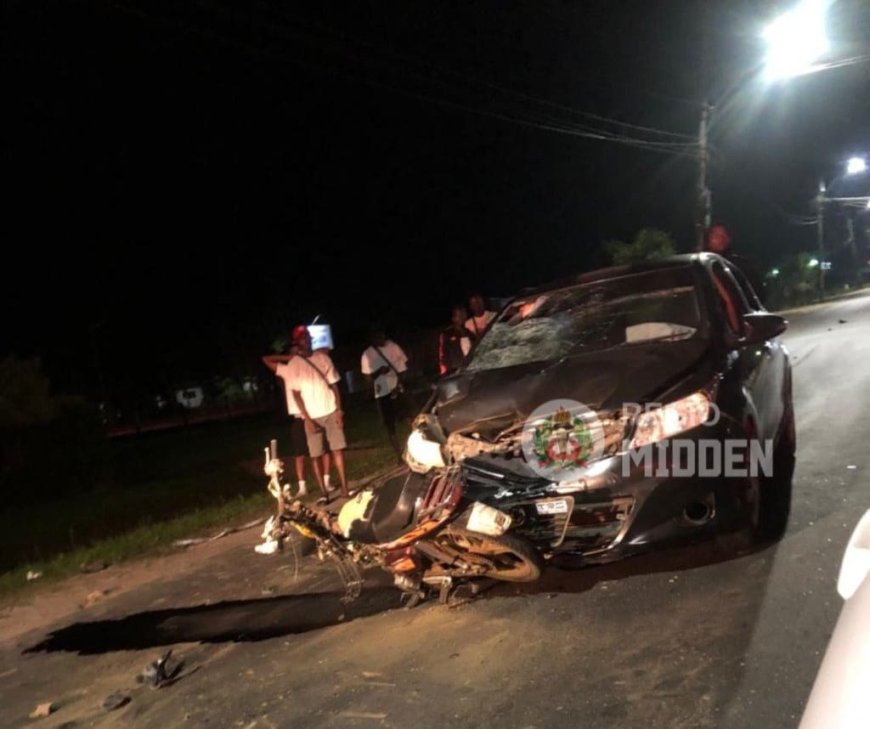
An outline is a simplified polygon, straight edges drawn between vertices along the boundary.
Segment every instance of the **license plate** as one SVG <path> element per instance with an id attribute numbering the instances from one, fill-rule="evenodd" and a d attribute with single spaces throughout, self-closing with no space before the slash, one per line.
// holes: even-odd
<path id="1" fill-rule="evenodd" d="M 536 503 L 536 509 L 538 514 L 547 515 L 568 513 L 569 505 L 567 500 L 561 499 L 563 500 L 545 501 Z"/>

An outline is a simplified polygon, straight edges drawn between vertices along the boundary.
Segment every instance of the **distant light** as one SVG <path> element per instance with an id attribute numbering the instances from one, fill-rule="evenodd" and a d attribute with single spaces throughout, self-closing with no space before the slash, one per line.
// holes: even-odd
<path id="1" fill-rule="evenodd" d="M 812 258 L 808 263 L 808 267 L 811 268 L 817 267 L 819 264 L 819 260 L 816 258 Z"/>
<path id="2" fill-rule="evenodd" d="M 814 65 L 829 49 L 829 43 L 825 31 L 826 10 L 833 0 L 802 0 L 793 9 L 781 15 L 767 26 L 762 35 L 768 46 L 765 62 L 765 72 L 770 81 L 780 80 L 812 71 Z"/>
<path id="3" fill-rule="evenodd" d="M 826 270 L 824 271 L 831 270 L 832 265 L 830 261 L 825 261 L 821 263 L 821 270 Z"/>
<path id="4" fill-rule="evenodd" d="M 769 273 L 770 276 L 775 278 L 775 277 L 779 276 L 780 272 L 781 271 L 777 268 L 772 268 Z"/>
<path id="5" fill-rule="evenodd" d="M 861 174 L 867 171 L 867 164 L 865 159 L 861 157 L 853 157 L 848 160 L 846 170 L 848 175 Z"/>

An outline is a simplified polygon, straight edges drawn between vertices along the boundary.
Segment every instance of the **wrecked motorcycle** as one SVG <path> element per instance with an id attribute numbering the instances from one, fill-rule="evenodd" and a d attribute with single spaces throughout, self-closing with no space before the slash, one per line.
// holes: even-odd
<path id="1" fill-rule="evenodd" d="M 392 574 L 395 585 L 405 593 L 410 607 L 436 591 L 441 602 L 446 602 L 466 585 L 475 593 L 471 578 L 518 582 L 534 581 L 540 576 L 543 563 L 538 551 L 524 538 L 509 533 L 512 517 L 492 507 L 466 497 L 460 469 L 449 467 L 431 478 L 423 479 L 404 469 L 383 480 L 375 487 L 365 487 L 345 502 L 307 504 L 290 493 L 289 485 L 282 486 L 283 462 L 277 457 L 276 441 L 265 449 L 265 472 L 270 478 L 268 489 L 278 502 L 278 513 L 268 521 L 263 532 L 264 542 L 256 550 L 265 554 L 279 551 L 294 531 L 313 541 L 320 559 L 334 561 L 346 588 L 345 601 L 355 599 L 362 589 L 362 569 L 379 567 Z"/>

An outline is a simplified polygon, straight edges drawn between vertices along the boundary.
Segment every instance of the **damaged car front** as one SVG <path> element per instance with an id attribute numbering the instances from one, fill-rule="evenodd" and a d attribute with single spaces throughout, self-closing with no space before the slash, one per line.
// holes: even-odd
<path id="1" fill-rule="evenodd" d="M 409 467 L 423 479 L 452 464 L 460 464 L 466 497 L 491 505 L 511 516 L 511 530 L 535 543 L 545 556 L 579 554 L 589 561 L 608 561 L 655 544 L 759 523 L 759 491 L 765 479 L 750 467 L 753 455 L 769 461 L 787 425 L 790 394 L 786 351 L 768 336 L 777 332 L 776 318 L 748 302 L 725 262 L 713 255 L 677 257 L 661 263 L 604 270 L 565 284 L 531 291 L 508 304 L 473 349 L 463 370 L 439 382 L 433 399 L 416 420 L 404 454 Z M 745 329 L 729 331 L 729 297 L 741 296 Z M 716 278 L 724 273 L 733 291 L 723 291 Z M 770 454 L 751 445 L 769 440 Z"/>

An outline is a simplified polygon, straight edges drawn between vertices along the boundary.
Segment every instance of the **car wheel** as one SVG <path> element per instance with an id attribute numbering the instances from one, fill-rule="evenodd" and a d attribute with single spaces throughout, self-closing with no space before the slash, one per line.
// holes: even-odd
<path id="1" fill-rule="evenodd" d="M 762 475 L 759 479 L 759 503 L 757 520 L 752 531 L 756 542 L 765 542 L 778 540 L 784 535 L 790 513 L 792 497 L 792 484 L 795 465 L 796 435 L 793 410 L 789 404 L 788 413 L 784 420 L 780 435 L 773 454 L 773 467 L 771 475 Z"/>

